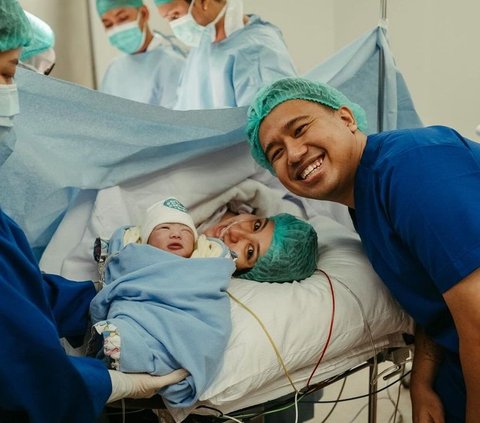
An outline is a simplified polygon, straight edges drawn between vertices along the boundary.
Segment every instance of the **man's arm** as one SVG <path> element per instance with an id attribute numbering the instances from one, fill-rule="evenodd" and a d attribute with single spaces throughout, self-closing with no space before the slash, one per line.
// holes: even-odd
<path id="1" fill-rule="evenodd" d="M 417 326 L 415 332 L 415 348 L 411 379 L 410 390 L 412 405 L 412 415 L 413 423 L 444 423 L 444 416 L 443 407 L 440 399 L 433 389 L 437 367 L 442 358 L 442 349 L 430 338 L 426 335 L 421 327 Z"/>
<path id="2" fill-rule="evenodd" d="M 467 395 L 466 423 L 480 422 L 480 267 L 464 279 L 444 293 L 444 298 L 453 317 L 459 337 L 459 341 L 460 359 L 465 380 Z"/>

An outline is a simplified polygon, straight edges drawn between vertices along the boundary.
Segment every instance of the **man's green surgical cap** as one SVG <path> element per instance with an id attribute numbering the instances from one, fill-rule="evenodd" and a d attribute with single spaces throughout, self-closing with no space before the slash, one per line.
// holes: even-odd
<path id="1" fill-rule="evenodd" d="M 32 35 L 30 24 L 22 8 L 16 0 L 0 0 L 0 52 L 7 51 L 23 47 L 28 45 L 31 39 Z"/>
<path id="2" fill-rule="evenodd" d="M 154 0 L 154 3 L 158 6 L 169 3 L 170 3 L 174 0 Z"/>
<path id="3" fill-rule="evenodd" d="M 275 107 L 284 102 L 290 100 L 303 100 L 315 102 L 322 104 L 336 110 L 343 106 L 348 107 L 352 112 L 354 116 L 358 127 L 360 131 L 365 132 L 367 128 L 366 114 L 362 107 L 357 104 L 352 102 L 338 90 L 326 84 L 309 80 L 302 78 L 294 78 L 292 77 L 279 80 L 264 88 L 259 91 L 248 110 L 247 125 L 247 136 L 251 154 L 258 164 L 267 169 L 274 175 L 273 168 L 265 155 L 260 143 L 259 136 L 259 129 L 263 120 Z"/>
<path id="4" fill-rule="evenodd" d="M 257 261 L 254 267 L 245 272 L 238 275 L 239 278 L 253 280 L 260 282 L 290 282 L 296 280 L 302 280 L 312 275 L 316 269 L 318 254 L 317 234 L 313 227 L 308 223 L 289 214 L 283 213 L 269 218 L 274 224 L 273 238 L 270 246 L 265 255 L 261 256 Z"/>
<path id="5" fill-rule="evenodd" d="M 97 11 L 100 17 L 108 11 L 115 8 L 126 7 L 133 7 L 137 8 L 140 7 L 144 4 L 142 0 L 96 0 Z"/>
<path id="6" fill-rule="evenodd" d="M 53 47 L 55 42 L 55 37 L 53 32 L 50 26 L 42 20 L 28 12 L 25 12 L 28 19 L 30 23 L 32 29 L 33 37 L 28 47 L 24 48 L 21 53 L 20 60 L 24 61 L 36 55 Z"/>

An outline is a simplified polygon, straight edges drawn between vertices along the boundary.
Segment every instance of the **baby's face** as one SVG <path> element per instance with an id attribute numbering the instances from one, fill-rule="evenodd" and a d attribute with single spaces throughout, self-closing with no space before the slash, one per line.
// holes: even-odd
<path id="1" fill-rule="evenodd" d="M 151 233 L 148 240 L 148 244 L 163 250 L 186 258 L 190 257 L 194 249 L 195 239 L 192 231 L 187 225 L 176 223 L 164 223 L 156 226 Z"/>

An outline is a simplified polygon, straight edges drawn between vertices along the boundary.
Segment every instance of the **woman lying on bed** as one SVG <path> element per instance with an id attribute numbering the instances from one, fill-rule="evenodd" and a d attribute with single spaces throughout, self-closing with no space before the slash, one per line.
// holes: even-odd
<path id="1" fill-rule="evenodd" d="M 173 254 L 144 243 L 126 243 L 123 226 L 110 241 L 104 272 L 106 284 L 91 303 L 91 315 L 97 333 L 103 336 L 90 346 L 117 369 L 123 372 L 161 374 L 180 368 L 188 369 L 190 376 L 180 383 L 164 388 L 160 393 L 168 404 L 175 407 L 186 407 L 195 403 L 217 374 L 231 330 L 230 307 L 227 291 L 232 273 L 239 278 L 255 280 L 283 282 L 305 279 L 315 271 L 317 256 L 317 235 L 311 225 L 287 213 L 283 213 L 266 218 L 256 216 L 248 205 L 232 201 L 215 212 L 198 230 L 208 236 L 221 239 L 232 252 L 235 262 L 225 256 L 192 259 Z M 111 356 L 110 351 L 115 351 L 115 357 Z"/>

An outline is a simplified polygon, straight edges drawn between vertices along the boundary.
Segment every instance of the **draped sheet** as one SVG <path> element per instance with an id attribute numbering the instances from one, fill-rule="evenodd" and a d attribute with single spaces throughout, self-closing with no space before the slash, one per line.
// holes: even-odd
<path id="1" fill-rule="evenodd" d="M 220 110 L 181 112 L 135 102 L 104 94 L 66 82 L 18 69 L 16 81 L 19 89 L 21 113 L 15 118 L 17 142 L 14 152 L 0 168 L 0 205 L 24 230 L 38 256 L 48 242 L 67 208 L 74 200 L 79 190 L 105 188 L 181 163 L 186 160 L 210 152 L 217 151 L 244 141 L 245 108 Z"/>
<path id="2" fill-rule="evenodd" d="M 306 78 L 330 84 L 344 93 L 348 98 L 362 106 L 367 113 L 368 127 L 368 134 L 384 130 L 421 127 L 422 123 L 416 111 L 406 83 L 396 64 L 388 42 L 388 36 L 386 28 L 379 26 L 364 34 L 304 75 Z M 382 118 L 379 123 L 378 109 L 383 100 Z M 379 104 L 379 88 L 383 86 L 383 98 Z M 383 71 L 379 68 L 382 61 Z"/>
<path id="3" fill-rule="evenodd" d="M 245 108 L 193 111 L 173 111 L 158 107 L 134 102 L 111 96 L 69 83 L 19 69 L 16 78 L 19 89 L 21 114 L 14 118 L 18 141 L 14 152 L 0 168 L 0 205 L 24 230 L 37 256 L 40 257 L 67 209 L 74 201 L 80 190 L 97 190 L 150 174 L 207 153 L 212 153 L 212 169 L 216 168 L 214 152 L 244 143 Z M 396 66 L 387 41 L 385 28 L 378 27 L 359 38 L 308 73 L 306 77 L 332 84 L 366 109 L 369 122 L 369 133 L 377 131 L 377 119 L 380 51 L 384 59 L 385 69 L 383 129 L 422 126 L 404 81 Z M 232 172 L 242 173 L 242 169 L 232 168 Z"/>

